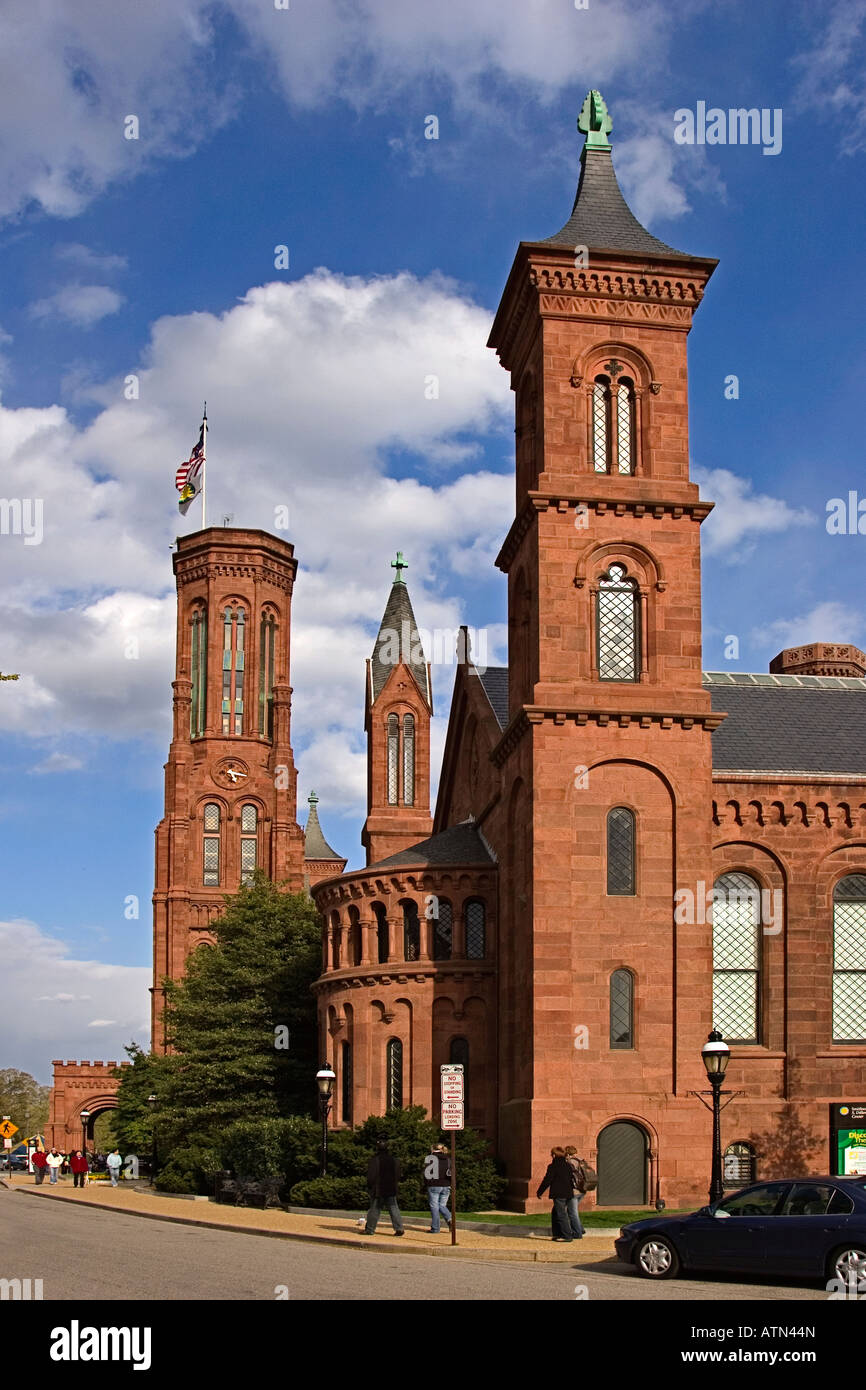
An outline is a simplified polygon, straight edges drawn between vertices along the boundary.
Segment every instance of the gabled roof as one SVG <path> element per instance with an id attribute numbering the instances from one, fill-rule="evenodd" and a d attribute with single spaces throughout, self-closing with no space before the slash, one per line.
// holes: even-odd
<path id="1" fill-rule="evenodd" d="M 395 665 L 402 661 L 412 673 L 426 702 L 432 706 L 428 669 L 407 587 L 398 569 L 390 591 L 370 662 L 371 701 L 377 699 Z"/>
<path id="2" fill-rule="evenodd" d="M 474 821 L 465 821 L 430 837 L 375 864 L 368 866 L 368 873 L 376 869 L 404 866 L 462 866 L 491 864 L 495 862 L 476 826 Z"/>
<path id="3" fill-rule="evenodd" d="M 704 686 L 709 690 L 713 709 L 729 715 L 712 734 L 714 771 L 816 775 L 866 777 L 866 679 L 854 678 L 704 672 Z"/>
<path id="4" fill-rule="evenodd" d="M 311 792 L 308 801 L 310 809 L 305 834 L 305 859 L 314 861 L 333 860 L 344 864 L 346 860 L 329 846 L 324 837 L 318 817 L 317 808 L 318 798 L 315 792 Z"/>
<path id="5" fill-rule="evenodd" d="M 483 672 L 475 671 L 481 683 L 501 730 L 507 727 L 509 708 L 509 672 L 507 667 L 487 667 Z"/>

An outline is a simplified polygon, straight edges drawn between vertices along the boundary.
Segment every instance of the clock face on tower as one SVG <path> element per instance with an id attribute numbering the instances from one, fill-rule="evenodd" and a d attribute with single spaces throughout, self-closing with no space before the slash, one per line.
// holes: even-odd
<path id="1" fill-rule="evenodd" d="M 248 769 L 244 762 L 236 758 L 228 758 L 221 761 L 212 771 L 212 778 L 220 786 L 229 788 L 234 787 L 243 787 L 248 777 Z"/>

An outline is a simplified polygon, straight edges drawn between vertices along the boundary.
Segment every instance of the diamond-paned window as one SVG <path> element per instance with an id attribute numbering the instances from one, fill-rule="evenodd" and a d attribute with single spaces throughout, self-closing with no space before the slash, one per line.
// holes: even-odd
<path id="1" fill-rule="evenodd" d="M 251 880 L 256 867 L 257 855 L 257 808 L 253 805 L 242 806 L 241 815 L 241 883 L 247 883 Z"/>
<path id="2" fill-rule="evenodd" d="M 833 1019 L 832 1036 L 834 1042 L 866 1042 L 866 874 L 851 874 L 839 881 L 834 892 L 834 922 L 833 998 L 832 1009 Z"/>
<path id="3" fill-rule="evenodd" d="M 220 808 L 218 803 L 207 803 L 204 809 L 204 827 L 205 831 L 219 831 L 220 827 Z"/>
<path id="4" fill-rule="evenodd" d="M 596 377 L 592 395 L 592 423 L 593 465 L 595 473 L 606 473 L 608 469 L 608 452 L 610 385 L 607 377 Z"/>
<path id="5" fill-rule="evenodd" d="M 396 712 L 388 715 L 387 728 L 387 762 L 388 800 L 389 804 L 398 804 L 399 758 L 399 720 Z"/>
<path id="6" fill-rule="evenodd" d="M 241 828 L 242 834 L 255 834 L 257 827 L 257 809 L 254 805 L 248 804 L 243 806 L 241 814 Z"/>
<path id="7" fill-rule="evenodd" d="M 193 739 L 204 734 L 206 719 L 207 671 L 207 613 L 202 607 L 194 611 L 192 618 L 191 649 L 191 687 L 190 735 Z"/>
<path id="8" fill-rule="evenodd" d="M 403 716 L 403 804 L 409 806 L 414 805 L 415 753 L 415 718 L 410 712 Z"/>
<path id="9" fill-rule="evenodd" d="M 615 807 L 608 812 L 606 825 L 607 835 L 607 895 L 631 896 L 635 894 L 635 816 L 629 808 Z"/>
<path id="10" fill-rule="evenodd" d="M 223 683 L 222 694 L 222 735 L 241 735 L 243 731 L 243 690 L 245 655 L 245 613 L 243 608 L 233 609 L 227 606 L 224 612 Z"/>
<path id="11" fill-rule="evenodd" d="M 736 1189 L 755 1183 L 756 1178 L 756 1159 L 755 1152 L 751 1145 L 742 1141 L 731 1144 L 725 1149 L 723 1163 L 723 1184 L 725 1188 Z"/>
<path id="12" fill-rule="evenodd" d="M 466 902 L 464 910 L 464 916 L 466 940 L 466 959 L 484 959 L 486 952 L 486 912 L 484 900 L 478 899 L 472 899 Z"/>
<path id="13" fill-rule="evenodd" d="M 757 882 L 747 874 L 732 872 L 721 876 L 714 884 L 712 913 L 713 927 L 713 1025 L 729 1041 L 756 1044 L 759 1040 L 759 1001 L 761 930 L 761 891 Z"/>
<path id="14" fill-rule="evenodd" d="M 403 1046 L 401 1041 L 397 1039 L 390 1039 L 387 1045 L 386 1062 L 387 1078 L 387 1109 L 402 1109 L 403 1101 Z"/>
<path id="15" fill-rule="evenodd" d="M 614 1049 L 632 1049 L 634 1045 L 633 1018 L 633 1005 L 634 981 L 631 971 L 623 968 L 613 972 L 610 982 L 610 1047 Z"/>
<path id="16" fill-rule="evenodd" d="M 376 920 L 377 953 L 378 963 L 387 963 L 389 956 L 389 928 L 385 906 L 381 903 L 374 903 L 372 907 Z"/>
<path id="17" fill-rule="evenodd" d="M 404 961 L 417 961 L 420 957 L 420 927 L 417 904 L 413 901 L 408 901 L 403 903 L 404 955 Z"/>
<path id="18" fill-rule="evenodd" d="M 219 886 L 220 852 L 220 842 L 219 837 L 213 837 L 205 836 L 203 842 L 203 886 Z"/>
<path id="19" fill-rule="evenodd" d="M 634 425 L 634 388 L 628 378 L 622 378 L 616 389 L 617 427 L 617 472 L 621 475 L 634 473 L 635 432 Z"/>
<path id="20" fill-rule="evenodd" d="M 600 578 L 597 599 L 597 633 L 599 678 L 603 680 L 636 681 L 639 676 L 639 628 L 638 607 L 639 597 L 635 581 L 628 578 L 624 566 L 612 563 L 607 574 Z"/>
<path id="21" fill-rule="evenodd" d="M 434 923 L 433 942 L 433 960 L 447 960 L 451 958 L 452 950 L 453 914 L 450 900 L 439 897 L 434 905 L 436 913 L 433 919 Z"/>

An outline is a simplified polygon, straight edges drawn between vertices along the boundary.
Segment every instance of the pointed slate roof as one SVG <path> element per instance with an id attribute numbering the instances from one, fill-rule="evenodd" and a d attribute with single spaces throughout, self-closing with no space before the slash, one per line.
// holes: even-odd
<path id="1" fill-rule="evenodd" d="M 655 237 L 644 228 L 629 208 L 619 186 L 613 166 L 610 143 L 607 138 L 612 122 L 600 92 L 590 91 L 578 118 L 578 129 L 587 135 L 586 143 L 581 153 L 581 172 L 571 217 L 557 233 L 534 244 L 574 248 L 584 246 L 590 251 L 614 251 L 695 261 L 707 261 L 711 258 L 696 257 L 675 249 Z"/>
<path id="2" fill-rule="evenodd" d="M 427 665 L 407 587 L 400 571 L 408 567 L 403 560 L 402 552 L 397 551 L 397 561 L 391 562 L 396 574 L 390 591 L 370 662 L 372 690 L 371 700 L 378 698 L 395 664 L 402 661 L 412 673 L 427 703 L 432 705 Z"/>
<path id="3" fill-rule="evenodd" d="M 305 859 L 315 861 L 334 860 L 345 864 L 345 859 L 330 847 L 324 837 L 318 817 L 317 809 L 318 797 L 314 791 L 308 796 L 308 802 L 310 809 L 305 834 Z"/>

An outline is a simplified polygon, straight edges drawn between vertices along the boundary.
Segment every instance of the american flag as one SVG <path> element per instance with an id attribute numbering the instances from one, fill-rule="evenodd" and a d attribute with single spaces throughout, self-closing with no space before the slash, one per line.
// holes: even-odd
<path id="1" fill-rule="evenodd" d="M 203 421 L 198 441 L 188 460 L 180 464 L 176 473 L 176 489 L 181 492 L 189 481 L 195 483 L 201 470 L 201 466 L 205 457 L 205 426 Z"/>

